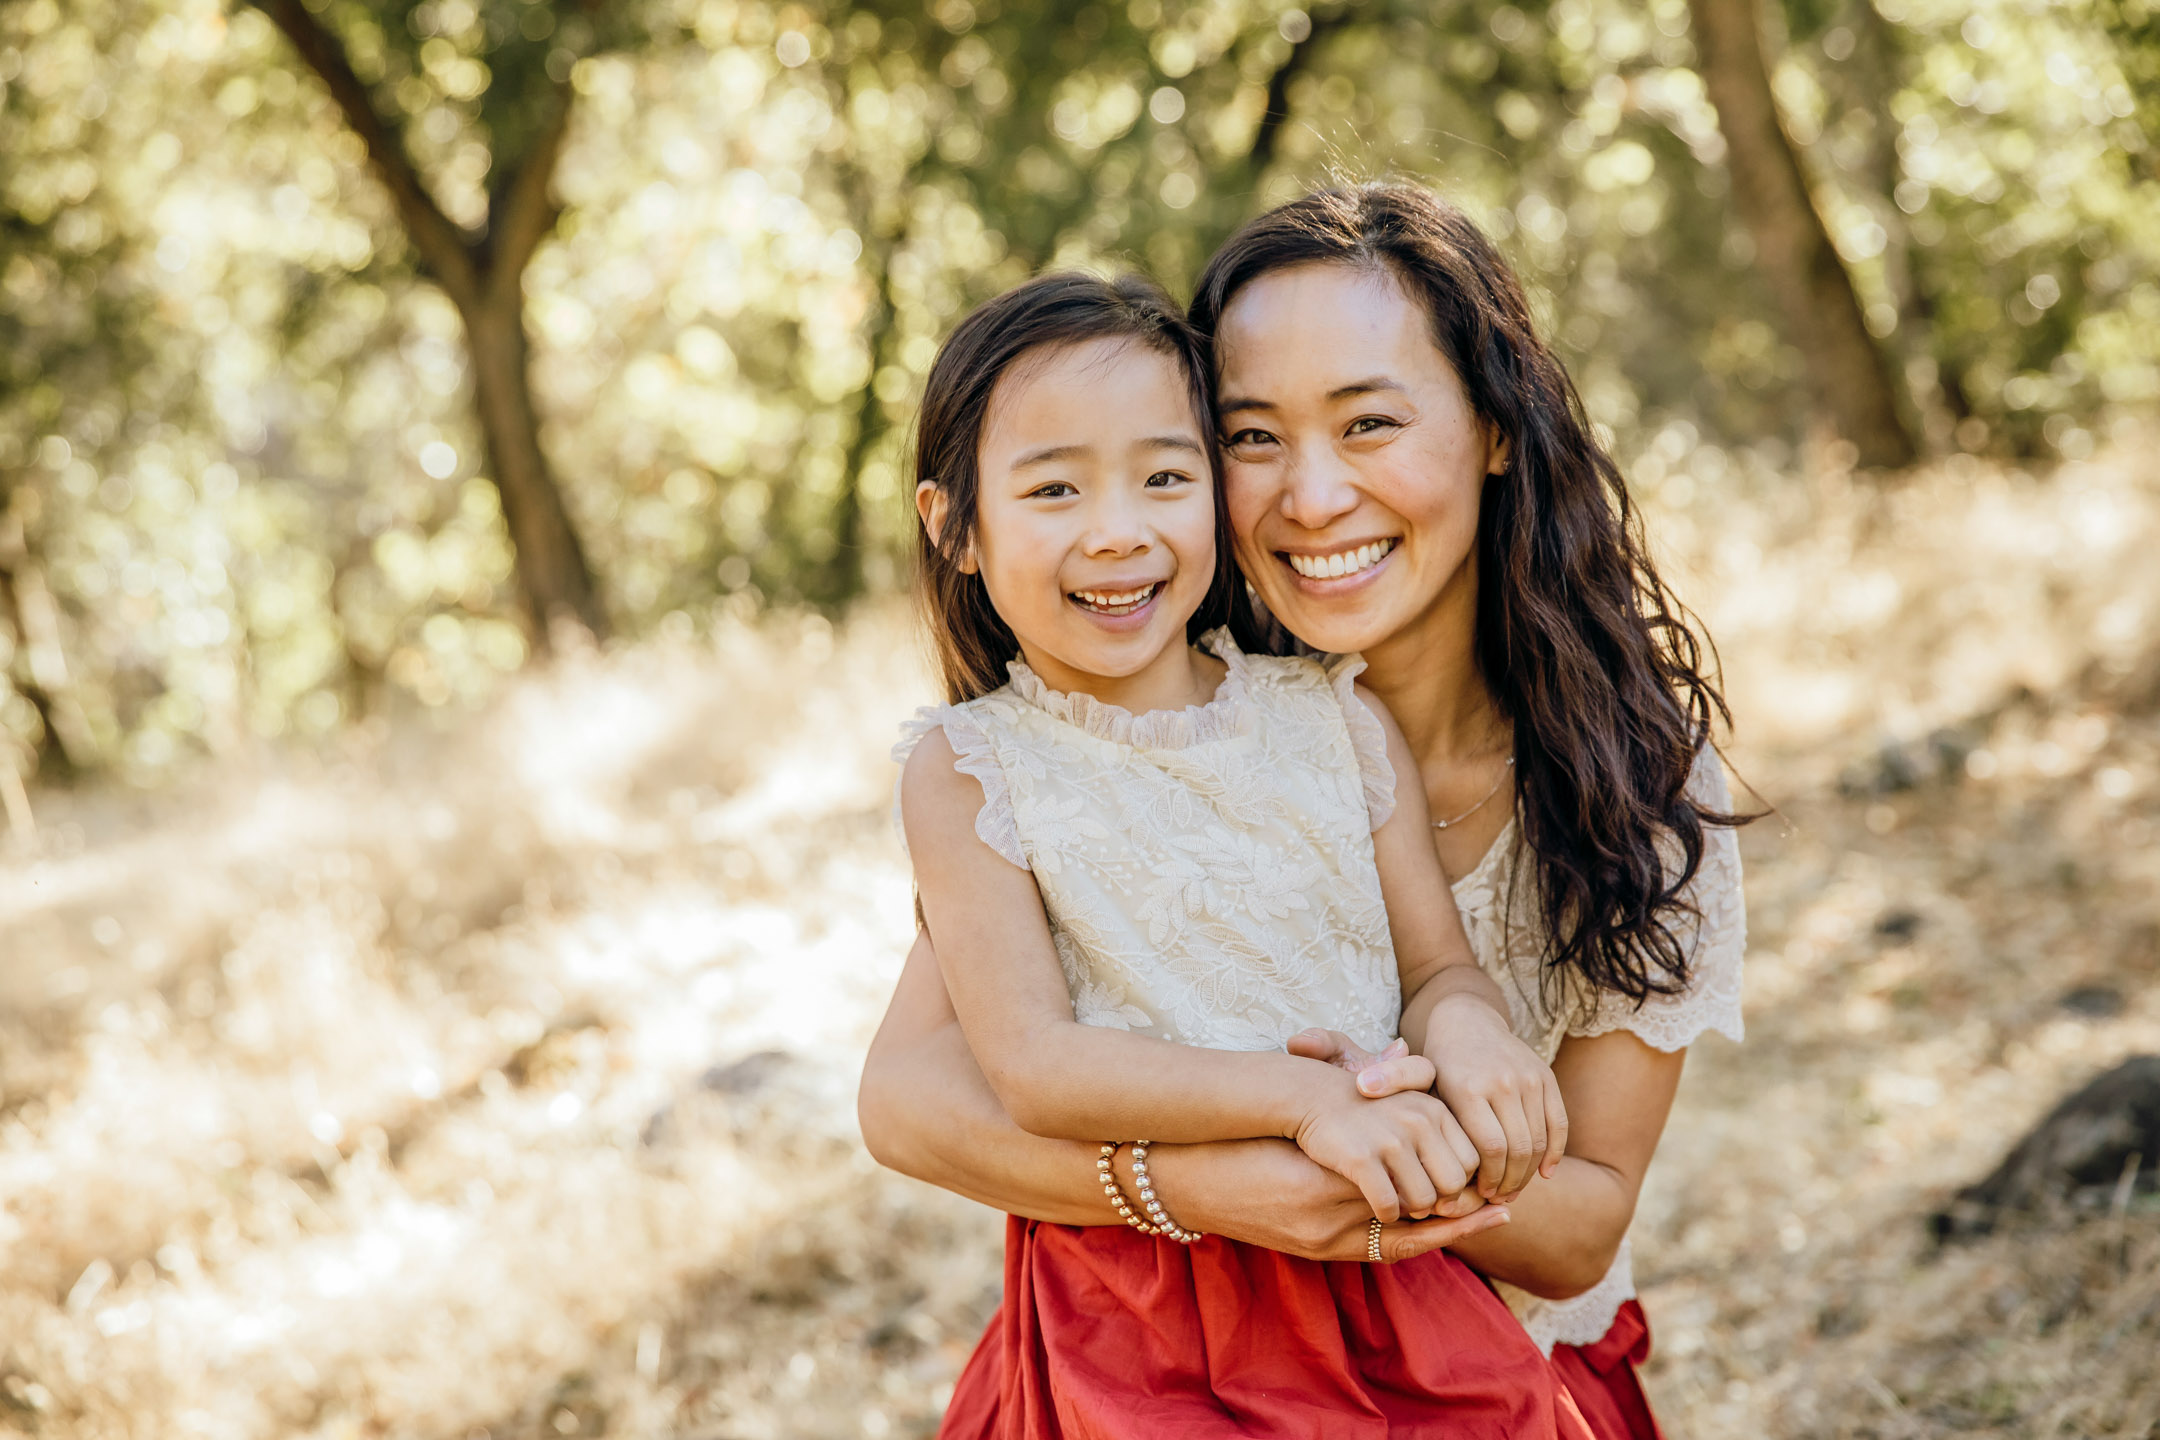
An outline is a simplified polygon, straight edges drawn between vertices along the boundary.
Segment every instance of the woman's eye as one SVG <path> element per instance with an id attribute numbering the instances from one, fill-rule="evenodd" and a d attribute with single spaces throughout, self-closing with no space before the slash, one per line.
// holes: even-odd
<path id="1" fill-rule="evenodd" d="M 1386 417 L 1374 416 L 1365 416 L 1353 421 L 1347 431 L 1352 435 L 1370 433 L 1382 427 L 1394 427 L 1398 422 Z"/>
<path id="2" fill-rule="evenodd" d="M 1267 432 L 1254 428 L 1247 428 L 1236 432 L 1229 436 L 1225 443 L 1229 447 L 1249 447 L 1269 443 L 1275 438 Z"/>

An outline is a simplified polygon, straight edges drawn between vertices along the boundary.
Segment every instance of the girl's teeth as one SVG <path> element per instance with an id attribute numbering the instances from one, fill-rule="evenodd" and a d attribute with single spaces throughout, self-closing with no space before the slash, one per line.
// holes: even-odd
<path id="1" fill-rule="evenodd" d="M 1393 539 L 1370 543 L 1352 550 L 1327 556 L 1291 555 L 1287 557 L 1293 569 L 1308 578 L 1334 578 L 1357 573 L 1369 568 L 1390 553 L 1396 543 Z"/>
<path id="2" fill-rule="evenodd" d="M 1073 591 L 1075 597 L 1092 608 L 1108 610 L 1130 609 L 1152 597 L 1159 585 L 1153 584 L 1135 590 L 1120 592 Z"/>

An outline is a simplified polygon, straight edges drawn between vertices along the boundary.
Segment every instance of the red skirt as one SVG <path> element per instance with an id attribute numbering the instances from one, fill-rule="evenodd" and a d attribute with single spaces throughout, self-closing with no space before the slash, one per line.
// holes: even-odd
<path id="1" fill-rule="evenodd" d="M 939 1435 L 945 1440 L 1184 1440 L 1188 1437 L 1327 1437 L 1331 1440 L 1546 1440 L 1590 1440 L 1591 1433 L 1562 1381 L 1490 1287 L 1445 1250 L 1392 1265 L 1309 1261 L 1214 1236 L 1187 1247 L 1118 1227 L 1067 1227 L 1013 1218 L 1008 1223 L 1004 1299 L 959 1381 Z"/>
<path id="2" fill-rule="evenodd" d="M 1605 1338 L 1590 1346 L 1555 1346 L 1552 1363 L 1598 1440 L 1663 1440 L 1636 1370 L 1648 1357 L 1650 1342 L 1647 1321 L 1639 1301 L 1631 1299 L 1621 1307 Z"/>

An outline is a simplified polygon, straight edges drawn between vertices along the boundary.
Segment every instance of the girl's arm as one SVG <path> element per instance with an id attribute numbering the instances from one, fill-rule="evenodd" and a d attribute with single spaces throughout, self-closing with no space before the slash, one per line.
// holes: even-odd
<path id="1" fill-rule="evenodd" d="M 890 1005 L 865 1059 L 857 1112 L 870 1155 L 888 1168 L 1008 1213 L 1061 1225 L 1123 1224 L 1105 1200 L 1095 1171 L 1097 1145 L 1029 1135 L 1009 1119 L 971 1054 L 952 1007 L 927 933 L 917 934 Z M 1280 1139 L 1156 1146 L 1150 1153 L 1150 1173 L 1169 1213 L 1190 1228 L 1312 1260 L 1365 1260 L 1371 1209 L 1357 1188 Z M 1390 1261 L 1411 1258 L 1505 1222 L 1507 1212 L 1492 1206 L 1467 1215 L 1388 1226 L 1382 1249 Z"/>
<path id="2" fill-rule="evenodd" d="M 1397 956 L 1404 1000 L 1400 1030 L 1414 1053 L 1431 1058 L 1438 1070 L 1438 1091 L 1479 1151 L 1478 1190 L 1488 1199 L 1513 1198 L 1536 1173 L 1550 1178 L 1567 1146 L 1568 1113 L 1551 1070 L 1512 1033 L 1503 994 L 1477 963 L 1430 836 L 1430 821 L 1416 757 L 1383 703 L 1359 686 L 1355 696 L 1367 706 L 1387 737 L 1387 757 L 1398 779 L 1394 814 L 1374 832 L 1375 857 Z"/>
<path id="3" fill-rule="evenodd" d="M 958 770 L 942 731 L 933 731 L 916 748 L 902 775 L 902 815 L 928 930 L 937 938 L 940 967 L 970 1047 L 1008 1116 L 1034 1135 L 1073 1140 L 1140 1138 L 1195 1142 L 1275 1136 L 1295 1139 L 1306 1152 L 1356 1183 L 1381 1219 L 1431 1211 L 1451 1173 L 1458 1188 L 1468 1177 L 1448 1140 L 1452 1123 L 1439 1105 L 1416 1093 L 1368 1101 L 1345 1071 L 1280 1052 L 1227 1053 L 1077 1023 L 1033 877 L 999 857 L 976 834 L 975 821 L 985 800 L 978 781 Z"/>

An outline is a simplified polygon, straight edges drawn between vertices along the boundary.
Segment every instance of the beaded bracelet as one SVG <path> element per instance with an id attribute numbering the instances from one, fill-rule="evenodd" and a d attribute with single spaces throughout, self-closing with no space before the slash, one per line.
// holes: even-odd
<path id="1" fill-rule="evenodd" d="M 1110 1167 L 1110 1157 L 1117 1154 L 1116 1144 L 1106 1144 L 1102 1157 L 1094 1163 L 1109 1187 L 1110 1203 L 1125 1220 L 1144 1235 L 1165 1235 L 1183 1247 L 1206 1237 L 1175 1222 L 1156 1197 L 1156 1183 L 1147 1178 L 1147 1140 L 1133 1140 L 1132 1145 L 1132 1180 L 1140 1189 L 1140 1209 L 1144 1209 L 1153 1224 L 1144 1224 L 1125 1202 L 1125 1193 L 1117 1187 L 1117 1172 Z"/>
<path id="2" fill-rule="evenodd" d="M 1113 1157 L 1120 1147 L 1120 1143 L 1104 1143 L 1100 1148 L 1097 1169 L 1107 1197 L 1114 1210 L 1128 1225 L 1144 1234 L 1155 1236 L 1163 1233 L 1142 1220 L 1133 1212 L 1116 1179 L 1113 1167 Z"/>

